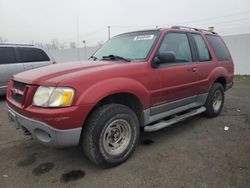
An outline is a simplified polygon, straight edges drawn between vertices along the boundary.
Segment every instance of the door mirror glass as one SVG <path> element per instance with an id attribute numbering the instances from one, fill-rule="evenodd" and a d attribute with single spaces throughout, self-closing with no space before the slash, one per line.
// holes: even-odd
<path id="1" fill-rule="evenodd" d="M 172 51 L 168 51 L 164 52 L 159 52 L 158 57 L 160 61 L 160 63 L 167 63 L 171 62 L 171 63 L 176 61 L 176 56 L 174 52 Z"/>
<path id="2" fill-rule="evenodd" d="M 158 52 L 158 53 L 157 57 L 156 55 L 153 61 L 152 62 L 152 67 L 155 68 L 159 67 L 160 64 L 171 63 L 177 62 L 176 61 L 176 57 L 174 52 L 170 51 L 165 51 L 167 52 Z"/>

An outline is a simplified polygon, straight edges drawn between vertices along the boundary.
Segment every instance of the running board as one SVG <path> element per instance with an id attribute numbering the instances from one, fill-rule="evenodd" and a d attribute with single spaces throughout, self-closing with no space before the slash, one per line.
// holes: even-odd
<path id="1" fill-rule="evenodd" d="M 206 111 L 206 108 L 204 107 L 200 107 L 200 108 L 190 111 L 184 114 L 177 116 L 179 115 L 177 115 L 171 119 L 169 120 L 164 121 L 164 120 L 155 124 L 146 126 L 144 127 L 144 131 L 147 132 L 151 132 L 156 131 L 169 126 L 176 123 L 184 120 L 190 117 L 194 116 L 198 114 L 200 114 L 205 111 Z"/>

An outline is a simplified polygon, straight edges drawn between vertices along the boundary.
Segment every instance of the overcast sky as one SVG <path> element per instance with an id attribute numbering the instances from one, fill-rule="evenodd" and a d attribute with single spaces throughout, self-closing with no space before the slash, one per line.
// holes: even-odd
<path id="1" fill-rule="evenodd" d="M 45 43 L 55 39 L 67 43 L 77 40 L 77 28 L 79 28 L 79 41 L 86 40 L 87 45 L 94 45 L 98 42 L 104 42 L 107 38 L 107 26 L 111 25 L 111 35 L 133 30 L 152 28 L 156 26 L 163 27 L 168 27 L 172 25 L 182 25 L 206 28 L 213 25 L 219 34 L 226 35 L 241 33 L 250 33 L 250 0 L 186 0 L 187 1 L 174 0 L 87 0 L 0 0 L 0 37 L 4 38 L 13 43 L 30 43 L 32 40 Z"/>

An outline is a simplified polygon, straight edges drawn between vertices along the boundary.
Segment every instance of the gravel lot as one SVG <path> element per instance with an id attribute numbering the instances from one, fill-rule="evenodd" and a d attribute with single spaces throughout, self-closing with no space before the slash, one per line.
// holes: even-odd
<path id="1" fill-rule="evenodd" d="M 141 133 L 140 142 L 135 152 L 128 161 L 121 165 L 112 169 L 100 169 L 85 159 L 79 147 L 67 149 L 56 149 L 48 148 L 39 144 L 30 138 L 23 135 L 21 131 L 16 131 L 14 127 L 8 121 L 6 110 L 4 96 L 0 100 L 0 187 L 84 187 L 165 187 L 192 188 L 196 187 L 207 188 L 227 188 L 231 187 L 250 188 L 250 182 L 250 77 L 243 79 L 236 79 L 234 87 L 226 93 L 226 99 L 224 109 L 221 115 L 218 118 L 208 119 L 202 116 L 197 116 L 157 132 L 151 133 Z M 229 130 L 225 131 L 225 126 L 229 127 Z"/>

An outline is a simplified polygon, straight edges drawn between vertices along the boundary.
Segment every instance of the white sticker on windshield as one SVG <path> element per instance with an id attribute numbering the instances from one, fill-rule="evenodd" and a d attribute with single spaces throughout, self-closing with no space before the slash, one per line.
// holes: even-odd
<path id="1" fill-rule="evenodd" d="M 152 40 L 154 36 L 155 35 L 139 35 L 141 36 L 136 36 L 134 37 L 134 41 L 143 40 Z"/>

